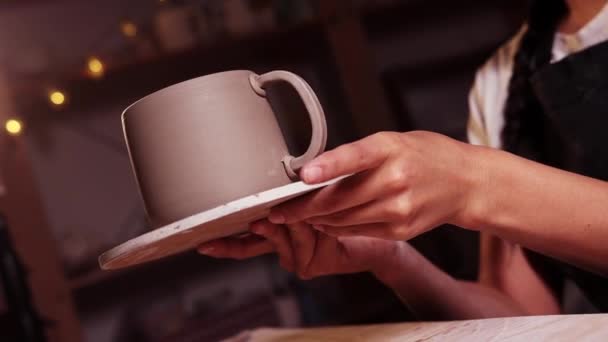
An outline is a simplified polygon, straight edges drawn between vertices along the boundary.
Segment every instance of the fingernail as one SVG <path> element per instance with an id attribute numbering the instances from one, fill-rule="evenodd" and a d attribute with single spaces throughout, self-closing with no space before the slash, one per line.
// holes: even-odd
<path id="1" fill-rule="evenodd" d="M 307 183 L 314 183 L 320 181 L 320 179 L 322 175 L 322 171 L 320 167 L 316 166 L 311 166 L 309 167 L 305 167 L 302 171 L 302 176 L 303 180 Z"/>
<path id="2" fill-rule="evenodd" d="M 203 247 L 198 249 L 199 253 L 207 255 L 212 253 L 215 249 L 215 248 L 210 246 L 208 247 Z"/>
<path id="3" fill-rule="evenodd" d="M 268 218 L 270 222 L 274 223 L 275 224 L 281 224 L 285 223 L 285 218 L 281 213 L 277 212 L 271 212 Z"/>
<path id="4" fill-rule="evenodd" d="M 321 225 L 313 225 L 313 228 L 316 230 L 318 230 L 322 232 L 325 232 L 325 227 Z"/>

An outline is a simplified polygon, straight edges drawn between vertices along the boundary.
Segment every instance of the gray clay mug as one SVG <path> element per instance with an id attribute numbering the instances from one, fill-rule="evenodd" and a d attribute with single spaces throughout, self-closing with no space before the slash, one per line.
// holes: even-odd
<path id="1" fill-rule="evenodd" d="M 297 181 L 297 172 L 304 164 L 323 152 L 326 144 L 327 132 L 323 110 L 313 90 L 301 77 L 286 71 L 273 71 L 259 76 L 250 71 L 239 70 L 208 75 L 183 82 L 158 91 L 130 105 L 122 114 L 123 128 L 132 166 L 147 213 L 152 224 L 157 227 L 173 222 L 237 199 Z M 283 81 L 292 85 L 300 96 L 309 114 L 312 125 L 311 142 L 306 152 L 297 158 L 289 154 L 284 138 L 264 90 L 268 83 Z"/>

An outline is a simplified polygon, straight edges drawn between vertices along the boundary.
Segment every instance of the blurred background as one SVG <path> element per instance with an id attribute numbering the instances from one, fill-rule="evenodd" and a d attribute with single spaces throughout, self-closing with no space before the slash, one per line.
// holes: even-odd
<path id="1" fill-rule="evenodd" d="M 0 2 L 0 249 L 2 269 L 0 300 L 0 341 L 18 340 L 25 330 L 35 340 L 62 341 L 205 341 L 221 339 L 258 326 L 301 326 L 376 323 L 415 319 L 393 294 L 368 274 L 326 277 L 304 282 L 280 269 L 273 255 L 240 262 L 217 260 L 190 253 L 114 272 L 101 272 L 96 259 L 101 252 L 149 230 L 131 170 L 122 135 L 120 114 L 128 104 L 158 89 L 194 77 L 232 69 L 248 69 L 261 72 L 277 69 L 291 70 L 307 80 L 319 96 L 327 114 L 330 148 L 382 130 L 431 130 L 464 140 L 467 114 L 467 95 L 476 68 L 521 25 L 526 1 L 440 0 L 389 0 L 377 1 L 317 0 L 129 0 L 5 0 Z M 453 227 L 442 227 L 411 242 L 438 265 L 457 277 L 474 280 L 477 270 L 478 236 Z M 305 149 L 310 127 L 301 104 L 290 88 L 279 85 L 271 89 L 271 100 L 292 151 Z"/>

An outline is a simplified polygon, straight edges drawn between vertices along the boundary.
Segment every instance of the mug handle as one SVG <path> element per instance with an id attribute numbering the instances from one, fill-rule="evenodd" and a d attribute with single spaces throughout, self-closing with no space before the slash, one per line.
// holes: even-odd
<path id="1" fill-rule="evenodd" d="M 257 94 L 261 96 L 266 96 L 266 91 L 263 89 L 266 84 L 278 81 L 284 81 L 290 84 L 297 92 L 301 98 L 309 114 L 311 122 L 312 130 L 311 141 L 305 153 L 298 157 L 294 157 L 290 155 L 284 157 L 282 161 L 288 176 L 293 180 L 299 180 L 297 171 L 302 168 L 305 164 L 313 159 L 325 150 L 327 138 L 327 128 L 323 109 L 316 95 L 312 89 L 302 78 L 297 75 L 287 71 L 272 71 L 261 75 L 251 74 L 249 78 L 252 87 Z"/>

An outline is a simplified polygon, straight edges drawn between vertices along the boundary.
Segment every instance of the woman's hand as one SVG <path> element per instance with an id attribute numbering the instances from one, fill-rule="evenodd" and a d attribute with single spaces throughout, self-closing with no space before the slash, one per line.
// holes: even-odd
<path id="1" fill-rule="evenodd" d="M 397 240 L 410 239 L 441 224 L 448 223 L 469 227 L 472 192 L 480 188 L 484 181 L 483 168 L 475 161 L 476 147 L 431 132 L 414 132 L 402 133 L 382 132 L 350 144 L 344 145 L 323 154 L 306 165 L 301 172 L 302 179 L 307 183 L 318 183 L 353 173 L 351 177 L 313 193 L 293 200 L 274 209 L 269 217 L 270 221 L 278 224 L 304 221 L 331 236 L 350 236 L 359 235 Z"/>
<path id="2" fill-rule="evenodd" d="M 212 257 L 242 259 L 273 252 L 278 254 L 282 267 L 297 274 L 301 279 L 308 279 L 319 276 L 370 271 L 382 282 L 393 290 L 405 304 L 422 318 L 431 319 L 456 319 L 490 317 L 527 314 L 512 299 L 497 291 L 483 285 L 458 281 L 439 269 L 420 254 L 406 242 L 364 237 L 347 237 L 335 238 L 316 231 L 306 224 L 276 225 L 263 220 L 252 225 L 251 230 L 255 235 L 239 238 L 226 238 L 210 242 L 199 246 L 199 252 Z"/>
<path id="3" fill-rule="evenodd" d="M 392 263 L 399 248 L 398 242 L 373 238 L 361 237 L 335 238 L 317 231 L 305 223 L 296 223 L 288 225 L 277 225 L 264 220 L 252 224 L 250 231 L 255 234 L 241 238 L 226 238 L 214 241 L 201 245 L 198 249 L 200 253 L 214 257 L 240 259 L 248 258 L 263 254 L 274 252 L 278 254 L 281 266 L 287 270 L 296 273 L 300 278 L 305 279 L 326 275 L 353 273 L 371 271 L 382 276 L 388 266 Z"/>

